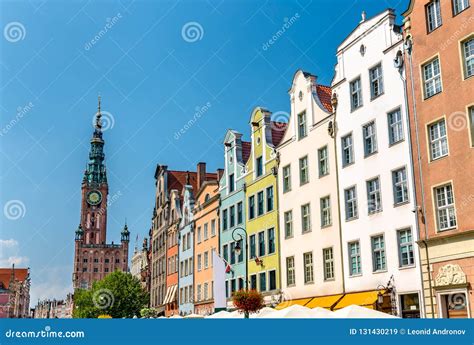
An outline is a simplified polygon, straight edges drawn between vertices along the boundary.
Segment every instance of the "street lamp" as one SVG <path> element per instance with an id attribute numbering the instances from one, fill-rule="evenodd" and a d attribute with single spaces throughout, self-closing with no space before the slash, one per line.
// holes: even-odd
<path id="1" fill-rule="evenodd" d="M 248 278 L 248 250 L 247 233 L 245 229 L 241 227 L 238 227 L 233 230 L 232 235 L 233 240 L 236 242 L 236 246 L 234 248 L 235 254 L 239 257 L 242 252 L 242 248 L 240 244 L 240 241 L 244 242 L 244 236 L 240 233 L 236 232 L 239 230 L 245 234 L 245 253 L 244 257 L 245 263 L 245 287 L 247 291 L 249 287 Z"/>

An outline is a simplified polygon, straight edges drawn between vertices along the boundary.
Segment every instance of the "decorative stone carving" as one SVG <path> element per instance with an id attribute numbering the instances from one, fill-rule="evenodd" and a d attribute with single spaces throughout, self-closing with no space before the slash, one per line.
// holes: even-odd
<path id="1" fill-rule="evenodd" d="M 459 265 L 455 264 L 448 264 L 443 266 L 439 269 L 438 274 L 436 277 L 435 282 L 436 286 L 445 286 L 450 285 L 465 284 L 467 280 L 466 281 L 466 276 Z"/>

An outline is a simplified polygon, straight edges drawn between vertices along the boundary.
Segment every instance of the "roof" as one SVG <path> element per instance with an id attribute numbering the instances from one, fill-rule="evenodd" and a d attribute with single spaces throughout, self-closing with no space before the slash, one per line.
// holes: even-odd
<path id="1" fill-rule="evenodd" d="M 243 163 L 246 163 L 248 160 L 250 156 L 251 150 L 251 142 L 243 141 L 242 142 L 242 157 Z"/>
<path id="2" fill-rule="evenodd" d="M 285 133 L 288 124 L 284 122 L 281 122 L 271 121 L 271 127 L 272 143 L 274 147 L 278 146 L 281 142 Z"/>
<path id="3" fill-rule="evenodd" d="M 322 104 L 326 110 L 332 113 L 331 94 L 331 87 L 323 85 L 317 85 L 316 90 L 317 88 L 317 94 Z"/>
<path id="4" fill-rule="evenodd" d="M 188 174 L 189 176 L 189 183 L 193 188 L 193 190 L 197 190 L 197 173 L 195 172 L 182 171 L 168 170 L 168 191 L 175 189 L 181 191 L 186 184 Z M 217 173 L 206 173 L 205 181 L 213 180 L 217 180 Z"/>
<path id="5" fill-rule="evenodd" d="M 12 273 L 12 268 L 0 268 L 0 283 L 2 283 L 5 289 L 9 288 L 10 281 Z M 24 281 L 28 278 L 29 273 L 27 268 L 15 268 L 14 271 L 15 276 L 15 280 L 23 282 Z"/>

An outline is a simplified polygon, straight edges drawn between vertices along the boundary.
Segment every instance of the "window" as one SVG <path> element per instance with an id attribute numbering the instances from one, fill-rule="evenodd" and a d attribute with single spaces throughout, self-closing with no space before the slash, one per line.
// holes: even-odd
<path id="1" fill-rule="evenodd" d="M 288 165 L 284 167 L 283 168 L 283 192 L 287 192 L 291 190 L 291 167 L 292 166 Z"/>
<path id="2" fill-rule="evenodd" d="M 266 204 L 266 208 L 267 212 L 273 211 L 274 204 L 273 199 L 273 186 L 271 186 L 266 189 L 266 199 L 267 197 Z"/>
<path id="3" fill-rule="evenodd" d="M 330 198 L 331 197 L 327 196 L 320 199 L 321 222 L 321 227 L 323 227 L 331 225 L 331 213 Z"/>
<path id="4" fill-rule="evenodd" d="M 384 235 L 379 235 L 381 236 L 376 236 L 371 238 L 372 249 L 373 265 L 373 272 L 382 271 L 386 270 L 385 250 Z"/>
<path id="5" fill-rule="evenodd" d="M 354 187 L 350 187 L 352 188 L 349 188 L 344 191 L 345 201 L 345 206 L 346 220 L 349 220 L 358 216 L 357 203 L 357 199 L 356 188 Z"/>
<path id="6" fill-rule="evenodd" d="M 453 0 L 453 14 L 456 15 L 458 14 L 470 6 L 469 1 L 470 0 Z"/>
<path id="7" fill-rule="evenodd" d="M 299 159 L 300 175 L 300 185 L 302 185 L 308 182 L 308 160 L 307 156 L 304 157 Z"/>
<path id="8" fill-rule="evenodd" d="M 348 165 L 354 162 L 353 154 L 352 135 L 352 133 L 341 138 L 342 150 L 342 163 L 343 167 Z"/>
<path id="9" fill-rule="evenodd" d="M 202 287 L 200 283 L 197 288 L 197 300 L 200 301 L 201 301 L 202 291 Z"/>
<path id="10" fill-rule="evenodd" d="M 389 113 L 388 114 L 388 124 L 389 140 L 389 144 L 392 145 L 401 141 L 404 139 L 403 128 L 402 120 L 401 111 L 402 110 L 398 109 Z"/>
<path id="11" fill-rule="evenodd" d="M 368 210 L 368 214 L 372 214 L 378 212 L 382 210 L 381 198 L 380 189 L 380 182 L 379 178 L 375 178 L 366 182 L 367 190 Z"/>
<path id="12" fill-rule="evenodd" d="M 406 168 L 402 168 L 392 172 L 393 193 L 394 195 L 394 203 L 395 205 L 407 202 L 408 200 L 408 190 L 407 177 Z"/>
<path id="13" fill-rule="evenodd" d="M 243 204 L 242 202 L 238 202 L 237 205 L 237 222 L 238 224 L 242 224 L 243 222 Z"/>
<path id="14" fill-rule="evenodd" d="M 286 259 L 286 263 L 287 281 L 287 286 L 289 287 L 295 285 L 295 263 L 294 256 L 290 257 L 287 257 Z"/>
<path id="15" fill-rule="evenodd" d="M 376 126 L 374 121 L 371 122 L 363 126 L 364 151 L 365 157 L 369 156 L 377 151 L 376 127 Z"/>
<path id="16" fill-rule="evenodd" d="M 259 276 L 260 290 L 261 292 L 265 292 L 267 290 L 266 281 L 266 272 L 261 272 L 260 274 L 259 272 Z"/>
<path id="17" fill-rule="evenodd" d="M 424 92 L 425 98 L 428 98 L 442 91 L 441 76 L 439 58 L 436 58 L 430 62 L 426 63 L 422 68 L 423 72 Z"/>
<path id="18" fill-rule="evenodd" d="M 306 112 L 301 112 L 303 113 L 298 114 L 298 138 L 299 140 L 307 136 L 306 119 Z"/>
<path id="19" fill-rule="evenodd" d="M 256 176 L 258 177 L 262 175 L 263 173 L 263 163 L 261 155 L 260 157 L 257 157 L 256 162 Z"/>
<path id="20" fill-rule="evenodd" d="M 259 216 L 263 215 L 264 211 L 264 195 L 263 191 L 259 191 L 257 195 L 257 215 Z"/>
<path id="21" fill-rule="evenodd" d="M 265 254 L 265 233 L 266 232 L 262 231 L 258 233 L 258 255 L 260 256 L 264 256 Z"/>
<path id="22" fill-rule="evenodd" d="M 428 32 L 430 32 L 434 30 L 438 27 L 442 25 L 441 13 L 440 6 L 440 0 L 432 0 L 431 2 L 426 5 L 426 16 Z"/>
<path id="23" fill-rule="evenodd" d="M 310 203 L 301 206 L 301 208 L 302 231 L 304 233 L 311 231 L 310 209 L 310 208 Z"/>
<path id="24" fill-rule="evenodd" d="M 228 211 L 227 209 L 222 211 L 222 228 L 223 230 L 227 230 L 228 226 L 228 222 L 227 224 L 228 218 Z M 198 243 L 200 242 L 199 240 Z"/>
<path id="25" fill-rule="evenodd" d="M 291 211 L 286 211 L 284 214 L 284 220 L 285 234 L 285 238 L 288 238 L 293 237 L 292 217 L 292 211 L 290 210 Z"/>
<path id="26" fill-rule="evenodd" d="M 250 259 L 252 259 L 256 257 L 256 237 L 255 235 L 251 235 L 250 238 Z"/>
<path id="27" fill-rule="evenodd" d="M 209 238 L 208 223 L 205 223 L 204 226 L 204 240 L 207 240 Z"/>
<path id="28" fill-rule="evenodd" d="M 212 220 L 211 221 L 211 235 L 213 238 L 216 234 L 216 220 L 214 219 Z"/>
<path id="29" fill-rule="evenodd" d="M 313 283 L 314 279 L 313 278 L 313 256 L 312 252 L 308 252 L 303 254 L 304 270 L 304 280 L 305 284 Z"/>
<path id="30" fill-rule="evenodd" d="M 238 278 L 238 289 L 240 290 L 244 289 L 244 279 L 242 278 Z"/>
<path id="31" fill-rule="evenodd" d="M 88 261 L 87 257 L 86 259 L 85 257 L 83 260 L 83 263 L 87 263 Z"/>
<path id="32" fill-rule="evenodd" d="M 443 119 L 439 121 L 428 126 L 430 147 L 430 154 L 432 160 L 438 159 L 447 155 L 448 155 L 448 149 L 447 134 L 445 120 Z"/>
<path id="33" fill-rule="evenodd" d="M 397 232 L 398 236 L 399 258 L 399 263 L 400 267 L 402 267 L 414 265 L 414 256 L 413 247 L 412 234 L 411 229 L 404 229 L 406 230 L 401 230 Z"/>
<path id="34" fill-rule="evenodd" d="M 325 248 L 327 249 L 323 249 L 324 270 L 324 280 L 329 280 L 334 279 L 334 264 L 333 249 L 331 248 Z"/>
<path id="35" fill-rule="evenodd" d="M 357 79 L 351 82 L 350 85 L 351 106 L 351 110 L 353 111 L 362 106 L 362 99 L 361 82 L 360 78 L 357 78 Z"/>
<path id="36" fill-rule="evenodd" d="M 274 270 L 270 271 L 269 272 L 269 291 L 276 290 L 276 271 Z"/>
<path id="37" fill-rule="evenodd" d="M 204 254 L 204 267 L 206 270 L 209 266 L 209 253 L 207 250 Z"/>
<path id="38" fill-rule="evenodd" d="M 208 283 L 204 283 L 203 287 L 204 293 L 204 300 L 207 300 L 208 298 L 209 293 L 208 292 L 209 288 L 208 290 Z"/>
<path id="39" fill-rule="evenodd" d="M 350 276 L 358 275 L 361 274 L 361 262 L 360 245 L 359 241 L 357 241 L 349 243 L 348 247 L 349 253 L 349 258 Z"/>
<path id="40" fill-rule="evenodd" d="M 198 227 L 197 232 L 198 233 L 197 240 L 198 243 L 201 243 L 202 239 L 201 227 Z"/>
<path id="41" fill-rule="evenodd" d="M 231 228 L 235 226 L 235 206 L 231 206 L 230 209 L 230 226 Z"/>
<path id="42" fill-rule="evenodd" d="M 236 263 L 235 248 L 236 242 L 232 242 L 230 245 L 230 264 L 234 264 Z"/>
<path id="43" fill-rule="evenodd" d="M 256 290 L 257 288 L 257 276 L 258 275 L 254 274 L 250 276 L 250 287 L 252 290 Z"/>
<path id="44" fill-rule="evenodd" d="M 229 193 L 232 193 L 235 189 L 235 183 L 234 174 L 230 174 L 229 177 Z"/>
<path id="45" fill-rule="evenodd" d="M 198 254 L 197 258 L 198 262 L 197 263 L 197 267 L 198 271 L 201 271 L 202 269 L 202 255 L 200 254 Z"/>
<path id="46" fill-rule="evenodd" d="M 275 253 L 275 232 L 274 228 L 271 228 L 267 230 L 268 248 L 268 254 L 272 254 Z"/>
<path id="47" fill-rule="evenodd" d="M 370 85 L 371 95 L 371 99 L 373 99 L 379 96 L 384 92 L 383 77 L 382 68 L 381 64 L 380 64 L 369 70 Z"/>
<path id="48" fill-rule="evenodd" d="M 466 78 L 470 77 L 474 75 L 474 37 L 471 36 L 468 40 L 462 42 L 462 51 L 464 66 L 464 77 Z"/>
<path id="49" fill-rule="evenodd" d="M 244 258 L 244 250 L 241 250 L 241 251 L 237 259 L 237 262 L 243 262 Z M 240 248 L 243 248 L 243 240 L 241 240 L 237 241 L 238 244 Z"/>
<path id="50" fill-rule="evenodd" d="M 255 198 L 254 196 L 250 196 L 249 199 L 249 219 L 251 219 L 255 218 Z"/>
<path id="51" fill-rule="evenodd" d="M 319 173 L 319 177 L 325 176 L 325 175 L 329 174 L 329 170 L 328 151 L 328 147 L 326 146 L 324 147 L 319 149 L 318 152 Z"/>
<path id="52" fill-rule="evenodd" d="M 450 184 L 435 188 L 435 200 L 438 228 L 440 231 L 445 230 L 456 227 L 456 217 L 454 203 L 454 198 L 451 184 Z"/>

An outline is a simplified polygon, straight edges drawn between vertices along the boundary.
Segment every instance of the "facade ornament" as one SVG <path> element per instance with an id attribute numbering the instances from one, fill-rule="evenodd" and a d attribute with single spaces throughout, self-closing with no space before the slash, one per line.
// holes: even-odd
<path id="1" fill-rule="evenodd" d="M 446 286 L 451 285 L 464 284 L 467 282 L 465 273 L 462 271 L 461 267 L 457 264 L 448 264 L 443 266 L 439 269 L 438 274 L 436 277 L 435 282 L 436 286 Z"/>

